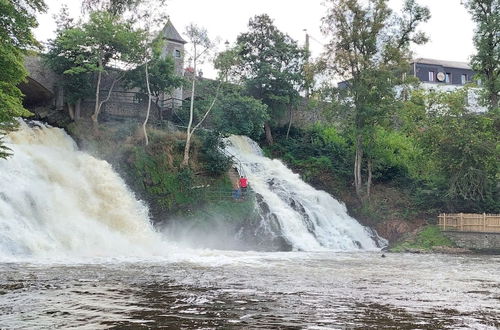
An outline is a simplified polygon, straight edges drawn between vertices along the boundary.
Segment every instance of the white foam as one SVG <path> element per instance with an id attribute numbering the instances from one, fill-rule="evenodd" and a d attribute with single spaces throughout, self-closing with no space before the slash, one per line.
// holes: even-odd
<path id="1" fill-rule="evenodd" d="M 345 205 L 339 202 L 326 192 L 315 189 L 300 179 L 299 175 L 287 168 L 281 161 L 264 157 L 262 151 L 256 143 L 247 137 L 232 135 L 227 140 L 228 144 L 225 150 L 240 162 L 240 170 L 247 176 L 252 189 L 263 197 L 271 212 L 275 215 L 284 236 L 294 249 L 310 251 L 325 250 L 353 250 L 360 249 L 373 250 L 378 249 L 369 229 L 361 225 L 353 218 L 348 215 Z"/>

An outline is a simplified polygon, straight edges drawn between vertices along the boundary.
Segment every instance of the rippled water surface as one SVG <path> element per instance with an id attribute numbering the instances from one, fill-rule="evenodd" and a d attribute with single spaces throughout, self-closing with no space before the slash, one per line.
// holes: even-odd
<path id="1" fill-rule="evenodd" d="M 500 327 L 500 256 L 461 256 L 388 254 L 385 259 L 374 253 L 271 253 L 201 251 L 198 255 L 186 256 L 175 261 L 163 259 L 137 260 L 130 259 L 81 260 L 77 263 L 62 261 L 0 263 L 0 328 L 26 328 L 73 327 L 93 329 L 114 327 L 123 328 L 293 328 L 401 328 L 408 329 L 465 328 L 494 329 Z"/>

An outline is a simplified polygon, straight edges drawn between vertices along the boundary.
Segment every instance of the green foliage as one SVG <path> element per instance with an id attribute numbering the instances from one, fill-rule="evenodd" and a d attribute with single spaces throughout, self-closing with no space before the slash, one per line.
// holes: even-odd
<path id="1" fill-rule="evenodd" d="M 498 183 L 499 163 L 498 136 L 495 120 L 496 116 L 492 113 L 486 114 L 479 114 L 471 113 L 467 108 L 466 103 L 467 89 L 451 92 L 430 92 L 426 94 L 418 92 L 413 95 L 402 110 L 405 121 L 404 126 L 406 131 L 418 145 L 420 152 L 417 159 L 420 168 L 413 172 L 413 178 L 421 181 L 422 197 L 428 196 L 435 200 L 439 200 L 451 211 L 461 211 L 498 212 L 500 205 L 498 201 Z"/>
<path id="2" fill-rule="evenodd" d="M 43 57 L 45 64 L 58 74 L 63 75 L 63 79 L 58 83 L 64 88 L 65 94 L 65 98 L 71 105 L 80 100 L 92 95 L 93 85 L 93 78 L 92 73 L 97 70 L 97 64 L 93 58 L 91 52 L 84 46 L 88 43 L 86 32 L 80 27 L 73 24 L 68 15 L 67 9 L 63 9 L 59 17 L 60 25 L 55 39 L 49 41 L 48 52 Z"/>
<path id="3" fill-rule="evenodd" d="M 213 121 L 215 130 L 224 134 L 246 135 L 252 138 L 257 139 L 262 135 L 264 123 L 270 118 L 267 112 L 267 106 L 260 101 L 252 97 L 243 95 L 236 89 L 226 89 L 220 95 L 214 108 L 214 115 Z"/>
<path id="4" fill-rule="evenodd" d="M 40 46 L 34 38 L 30 30 L 38 25 L 35 15 L 36 13 L 45 11 L 46 7 L 43 0 L 0 0 L 0 113 L 0 158 L 5 158 L 8 154 L 8 150 L 2 143 L 2 136 L 5 132 L 5 128 L 14 128 L 13 118 L 19 116 L 28 116 L 31 114 L 22 106 L 22 93 L 16 86 L 25 80 L 27 72 L 24 66 L 24 56 L 28 49 Z"/>
<path id="5" fill-rule="evenodd" d="M 474 36 L 474 42 L 476 49 L 476 54 L 472 56 L 472 67 L 477 72 L 477 76 L 481 81 L 484 87 L 486 103 L 491 110 L 498 108 L 500 99 L 500 2 L 497 0 L 466 0 L 465 5 L 476 24 L 476 28 Z"/>
<path id="6" fill-rule="evenodd" d="M 374 162 L 381 162 L 375 158 L 377 154 L 374 143 L 377 127 L 388 128 L 392 116 L 399 105 L 395 87 L 399 85 L 405 85 L 412 81 L 404 78 L 409 66 L 410 52 L 410 43 L 423 43 L 426 39 L 423 34 L 416 32 L 417 25 L 429 19 L 430 15 L 427 9 L 418 5 L 412 0 L 406 0 L 401 16 L 394 15 L 388 6 L 388 0 L 370 0 L 365 3 L 355 0 L 330 0 L 326 16 L 323 19 L 323 32 L 330 37 L 324 61 L 334 74 L 345 79 L 344 88 L 335 89 L 332 98 L 337 103 L 335 108 L 342 113 L 337 118 L 343 120 L 343 126 L 351 130 L 355 143 L 354 180 L 357 196 L 365 202 L 369 196 Z M 367 189 L 366 194 L 361 192 L 363 167 L 367 174 L 366 185 Z"/>
<path id="7" fill-rule="evenodd" d="M 133 160 L 128 174 L 136 179 L 134 183 L 139 190 L 145 192 L 150 198 L 154 198 L 155 203 L 161 208 L 171 211 L 178 207 L 182 209 L 187 204 L 193 204 L 195 197 L 191 188 L 194 182 L 193 173 L 187 169 L 179 171 L 174 168 L 169 168 L 165 162 L 165 155 L 154 152 L 148 153 L 143 147 L 137 147 L 132 150 L 131 156 Z"/>
<path id="8" fill-rule="evenodd" d="M 400 131 L 390 130 L 378 127 L 375 132 L 370 156 L 375 160 L 373 171 L 374 180 L 380 182 L 385 182 L 395 180 L 400 180 L 405 182 L 405 178 L 420 178 L 425 176 L 428 170 L 422 160 L 424 152 L 414 139 L 411 138 Z"/>
<path id="9" fill-rule="evenodd" d="M 174 60 L 172 56 L 164 56 L 161 52 L 164 41 L 158 38 L 157 38 L 147 47 L 152 49 L 152 57 L 147 61 L 149 76 L 149 87 L 152 95 L 157 99 L 164 93 L 167 93 L 183 85 L 184 80 L 176 74 Z M 145 76 L 145 63 L 126 73 L 126 77 L 127 84 L 132 88 L 137 87 L 144 93 L 148 93 Z"/>
<path id="10" fill-rule="evenodd" d="M 432 250 L 433 247 L 442 247 L 440 246 L 449 247 L 455 247 L 455 243 L 441 233 L 440 229 L 436 226 L 427 226 L 422 230 L 413 238 L 407 241 L 398 244 L 391 249 L 392 252 L 403 252 L 407 250 L 422 250 L 427 251 Z"/>
<path id="11" fill-rule="evenodd" d="M 2 44 L 7 44 L 19 50 L 24 50 L 32 46 L 37 46 L 38 44 L 31 32 L 31 29 L 37 26 L 36 13 L 46 11 L 46 6 L 44 0 L 0 0 L 0 15 L 1 20 L 0 29 L 0 39 Z"/>
<path id="12" fill-rule="evenodd" d="M 122 14 L 127 10 L 132 10 L 136 9 L 138 5 L 147 1 L 141 0 L 82 0 L 82 9 L 90 12 L 97 11 L 106 11 L 113 15 L 118 15 Z M 165 2 L 162 0 L 158 0 L 163 4 Z"/>
<path id="13" fill-rule="evenodd" d="M 350 169 L 352 156 L 352 150 L 348 143 L 346 138 L 339 133 L 335 128 L 321 125 L 316 125 L 308 130 L 301 130 L 293 129 L 290 133 L 290 139 L 285 138 L 286 130 L 276 130 L 277 136 L 276 143 L 266 148 L 266 152 L 272 156 L 280 158 L 284 160 L 294 168 L 299 170 L 304 178 L 309 181 L 319 181 L 323 175 L 333 175 L 347 182 L 352 176 Z"/>
<path id="14" fill-rule="evenodd" d="M 197 123 L 203 116 L 202 110 L 207 109 L 216 97 L 212 112 L 212 116 L 204 126 L 226 135 L 230 134 L 245 135 L 257 139 L 261 136 L 264 123 L 269 119 L 267 108 L 262 102 L 248 95 L 244 95 L 242 90 L 238 86 L 230 85 L 226 85 L 220 88 L 217 81 L 201 79 L 197 84 L 198 93 L 203 97 L 195 97 L 193 111 L 193 121 Z M 190 105 L 185 102 L 182 108 L 175 113 L 174 121 L 179 124 L 186 126 L 189 120 L 190 109 Z"/>
<path id="15" fill-rule="evenodd" d="M 297 103 L 299 99 L 299 92 L 304 83 L 303 67 L 307 57 L 307 52 L 298 46 L 296 41 L 286 34 L 280 31 L 273 23 L 272 19 L 268 15 L 264 14 L 250 19 L 249 24 L 249 31 L 238 36 L 236 50 L 239 57 L 233 63 L 233 68 L 230 72 L 234 78 L 244 83 L 248 94 L 257 99 L 261 100 L 268 108 L 271 119 L 275 119 L 290 106 Z"/>
<path id="16" fill-rule="evenodd" d="M 81 22 L 77 24 L 66 24 L 58 29 L 56 39 L 49 41 L 48 52 L 45 58 L 48 65 L 56 72 L 63 75 L 63 84 L 68 102 L 73 103 L 90 95 L 94 87 L 93 82 L 95 73 L 105 72 L 105 67 L 110 61 L 115 60 L 130 64 L 139 61 L 143 52 L 142 41 L 145 37 L 144 31 L 133 29 L 132 22 L 104 11 L 104 12 L 91 12 L 88 22 Z"/>
<path id="17" fill-rule="evenodd" d="M 196 89 L 197 91 L 193 103 L 193 122 L 198 122 L 203 116 L 203 111 L 209 107 L 215 96 L 217 92 L 217 88 L 219 84 L 217 81 L 206 79 L 199 79 L 196 84 Z M 189 122 L 190 114 L 190 102 L 183 102 L 182 107 L 175 112 L 174 115 L 173 121 L 178 124 L 183 126 L 187 126 Z M 214 108 L 215 111 L 215 105 Z"/>
<path id="18" fill-rule="evenodd" d="M 99 70 L 102 70 L 104 66 L 112 60 L 122 61 L 128 63 L 135 63 L 138 57 L 140 58 L 144 52 L 142 48 L 142 40 L 146 38 L 143 30 L 138 30 L 133 28 L 133 22 L 117 16 L 112 15 L 107 12 L 92 12 L 88 21 L 82 25 L 82 29 L 86 37 L 86 43 L 80 44 L 80 48 L 87 48 L 92 56 L 91 61 L 98 62 L 100 66 Z"/>
<path id="19" fill-rule="evenodd" d="M 204 131 L 200 137 L 203 142 L 200 150 L 201 152 L 201 160 L 203 164 L 203 169 L 211 175 L 215 176 L 219 176 L 223 174 L 228 170 L 232 163 L 232 160 L 225 154 L 221 151 L 224 146 L 219 133 L 208 131 Z"/>

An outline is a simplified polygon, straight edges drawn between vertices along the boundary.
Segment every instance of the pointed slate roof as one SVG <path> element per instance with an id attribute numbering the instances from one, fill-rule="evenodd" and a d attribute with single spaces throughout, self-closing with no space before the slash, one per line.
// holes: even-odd
<path id="1" fill-rule="evenodd" d="M 181 36 L 175 28 L 169 19 L 166 24 L 162 31 L 162 34 L 164 38 L 168 40 L 184 44 L 188 43 Z"/>

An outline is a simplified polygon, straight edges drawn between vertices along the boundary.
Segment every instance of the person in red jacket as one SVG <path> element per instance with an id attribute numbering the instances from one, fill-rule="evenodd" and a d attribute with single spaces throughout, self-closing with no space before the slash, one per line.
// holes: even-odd
<path id="1" fill-rule="evenodd" d="M 242 176 L 240 176 L 239 183 L 239 185 L 243 195 L 246 193 L 248 185 L 248 179 Z"/>

